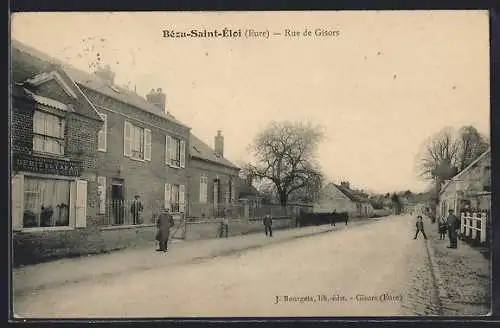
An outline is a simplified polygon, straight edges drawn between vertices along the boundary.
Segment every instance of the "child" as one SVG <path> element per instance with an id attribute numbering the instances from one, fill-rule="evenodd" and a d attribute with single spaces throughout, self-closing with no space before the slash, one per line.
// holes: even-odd
<path id="1" fill-rule="evenodd" d="M 423 217 L 419 215 L 417 218 L 416 227 L 417 228 L 414 239 L 417 239 L 418 233 L 421 232 L 423 233 L 424 239 L 427 239 L 427 237 L 425 233 L 422 218 Z"/>

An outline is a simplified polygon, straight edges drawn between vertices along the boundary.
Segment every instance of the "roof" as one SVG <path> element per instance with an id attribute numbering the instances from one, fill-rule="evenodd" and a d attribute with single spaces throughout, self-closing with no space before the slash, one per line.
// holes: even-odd
<path id="1" fill-rule="evenodd" d="M 12 49 L 17 49 L 39 59 L 48 63 L 53 63 L 59 66 L 65 71 L 67 75 L 77 83 L 82 86 L 102 94 L 114 99 L 155 115 L 169 120 L 179 125 L 186 126 L 170 114 L 167 114 L 157 107 L 151 104 L 144 98 L 133 91 L 127 89 L 116 85 L 108 85 L 98 76 L 76 68 L 62 61 L 52 57 L 36 49 L 22 43 L 16 40 L 11 40 Z"/>
<path id="2" fill-rule="evenodd" d="M 249 196 L 263 197 L 259 191 L 252 185 L 246 182 L 246 181 L 239 177 L 238 177 L 234 180 L 235 182 L 235 186 L 238 191 L 240 197 Z"/>
<path id="3" fill-rule="evenodd" d="M 340 185 L 335 184 L 331 184 L 333 185 L 339 190 L 348 198 L 352 201 L 354 202 L 361 203 L 367 203 L 370 201 L 355 191 Z"/>
<path id="4" fill-rule="evenodd" d="M 468 172 L 487 156 L 491 152 L 491 148 L 488 148 L 486 151 L 479 156 L 470 164 L 450 180 L 446 181 L 446 182 L 442 188 L 441 187 L 440 193 L 444 192 L 449 185 L 454 181 L 458 181 L 464 175 Z"/>
<path id="5" fill-rule="evenodd" d="M 237 166 L 225 158 L 217 155 L 213 149 L 193 134 L 191 132 L 190 137 L 190 153 L 191 157 L 197 158 L 217 164 L 231 168 L 239 170 Z"/>
<path id="6" fill-rule="evenodd" d="M 65 104 L 53 99 L 34 94 L 34 93 L 26 89 L 23 90 L 30 96 L 39 104 L 45 105 L 46 106 L 64 111 L 68 111 L 69 107 Z"/>

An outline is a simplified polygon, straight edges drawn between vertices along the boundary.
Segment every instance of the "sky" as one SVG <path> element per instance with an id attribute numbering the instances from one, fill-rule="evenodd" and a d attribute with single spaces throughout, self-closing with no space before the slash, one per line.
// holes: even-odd
<path id="1" fill-rule="evenodd" d="M 108 64 L 116 74 L 115 83 L 128 86 L 144 97 L 151 89 L 161 88 L 167 93 L 167 110 L 192 129 L 194 134 L 211 146 L 217 130 L 221 130 L 225 138 L 225 157 L 239 165 L 252 160 L 248 148 L 256 135 L 272 121 L 302 121 L 322 125 L 326 132 L 325 140 L 319 145 L 317 158 L 328 180 L 332 182 L 349 181 L 353 187 L 381 193 L 404 190 L 423 191 L 429 185 L 417 175 L 416 162 L 426 139 L 446 127 L 457 129 L 464 125 L 473 125 L 482 133 L 490 135 L 489 36 L 488 11 L 415 11 L 323 12 L 223 12 L 17 13 L 11 19 L 11 34 L 13 38 L 79 68 L 89 71 L 89 63 L 95 62 L 98 52 L 102 63 Z M 269 38 L 163 38 L 163 30 L 225 29 L 269 31 Z M 314 37 L 315 29 L 339 32 L 334 36 Z M 301 36 L 285 36 L 285 29 L 300 32 Z M 312 31 L 313 36 L 302 36 L 305 30 Z"/>

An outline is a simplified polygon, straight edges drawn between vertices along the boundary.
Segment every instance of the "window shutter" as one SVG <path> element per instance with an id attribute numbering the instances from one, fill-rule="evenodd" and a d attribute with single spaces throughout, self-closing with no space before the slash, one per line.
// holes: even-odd
<path id="1" fill-rule="evenodd" d="M 165 184 L 164 201 L 164 208 L 166 209 L 170 209 L 170 201 L 171 185 L 168 183 Z"/>
<path id="2" fill-rule="evenodd" d="M 200 177 L 199 194 L 199 201 L 200 203 L 204 203 L 204 196 L 203 198 L 204 192 L 204 176 L 202 176 Z"/>
<path id="3" fill-rule="evenodd" d="M 181 168 L 185 168 L 186 154 L 186 145 L 184 140 L 181 140 L 180 143 L 180 164 Z"/>
<path id="4" fill-rule="evenodd" d="M 152 142 L 151 138 L 151 130 L 149 129 L 144 129 L 144 144 L 145 142 L 144 151 L 144 159 L 148 161 L 151 161 L 151 147 Z"/>
<path id="5" fill-rule="evenodd" d="M 87 219 L 86 215 L 87 205 L 87 181 L 83 180 L 76 180 L 76 200 L 75 205 L 76 209 L 75 214 L 76 216 L 75 227 L 78 228 L 86 227 L 86 223 Z"/>
<path id="6" fill-rule="evenodd" d="M 104 153 L 107 149 L 107 115 L 105 114 L 100 114 L 101 117 L 104 121 L 103 125 L 98 135 L 98 150 L 100 151 L 104 151 Z"/>
<path id="7" fill-rule="evenodd" d="M 185 187 L 184 185 L 180 185 L 179 188 L 179 212 L 184 213 L 185 211 Z"/>
<path id="8" fill-rule="evenodd" d="M 234 202 L 236 200 L 235 195 L 235 185 L 233 181 L 230 182 L 231 194 L 231 202 Z"/>
<path id="9" fill-rule="evenodd" d="M 100 176 L 97 178 L 98 182 L 99 198 L 100 199 L 99 208 L 99 213 L 102 214 L 106 214 L 106 177 Z"/>
<path id="10" fill-rule="evenodd" d="M 15 175 L 12 179 L 12 187 L 11 192 L 12 208 L 11 213 L 12 221 L 12 230 L 18 230 L 22 229 L 23 225 L 23 221 L 24 189 L 24 175 Z"/>
<path id="11" fill-rule="evenodd" d="M 132 124 L 129 122 L 125 121 L 124 126 L 124 156 L 128 157 L 132 156 Z"/>
<path id="12" fill-rule="evenodd" d="M 170 138 L 167 134 L 165 137 L 165 164 L 170 165 Z"/>

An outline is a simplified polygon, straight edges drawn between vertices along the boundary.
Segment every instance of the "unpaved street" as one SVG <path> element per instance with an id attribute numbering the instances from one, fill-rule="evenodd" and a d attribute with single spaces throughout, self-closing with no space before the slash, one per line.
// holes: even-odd
<path id="1" fill-rule="evenodd" d="M 14 300 L 14 312 L 24 317 L 118 317 L 244 316 L 376 316 L 413 314 L 408 298 L 420 287 L 415 284 L 426 282 L 423 286 L 428 289 L 418 301 L 423 304 L 432 302 L 433 288 L 428 265 L 424 238 L 413 240 L 414 221 L 407 216 L 393 216 L 362 225 L 354 226 L 315 236 L 302 238 L 217 258 L 143 271 L 52 288 Z M 380 300 L 383 294 L 389 295 L 385 301 Z M 421 275 L 417 280 L 414 276 L 417 271 Z M 168 254 L 158 254 L 159 260 Z M 425 269 L 415 271 L 415 266 Z"/>

